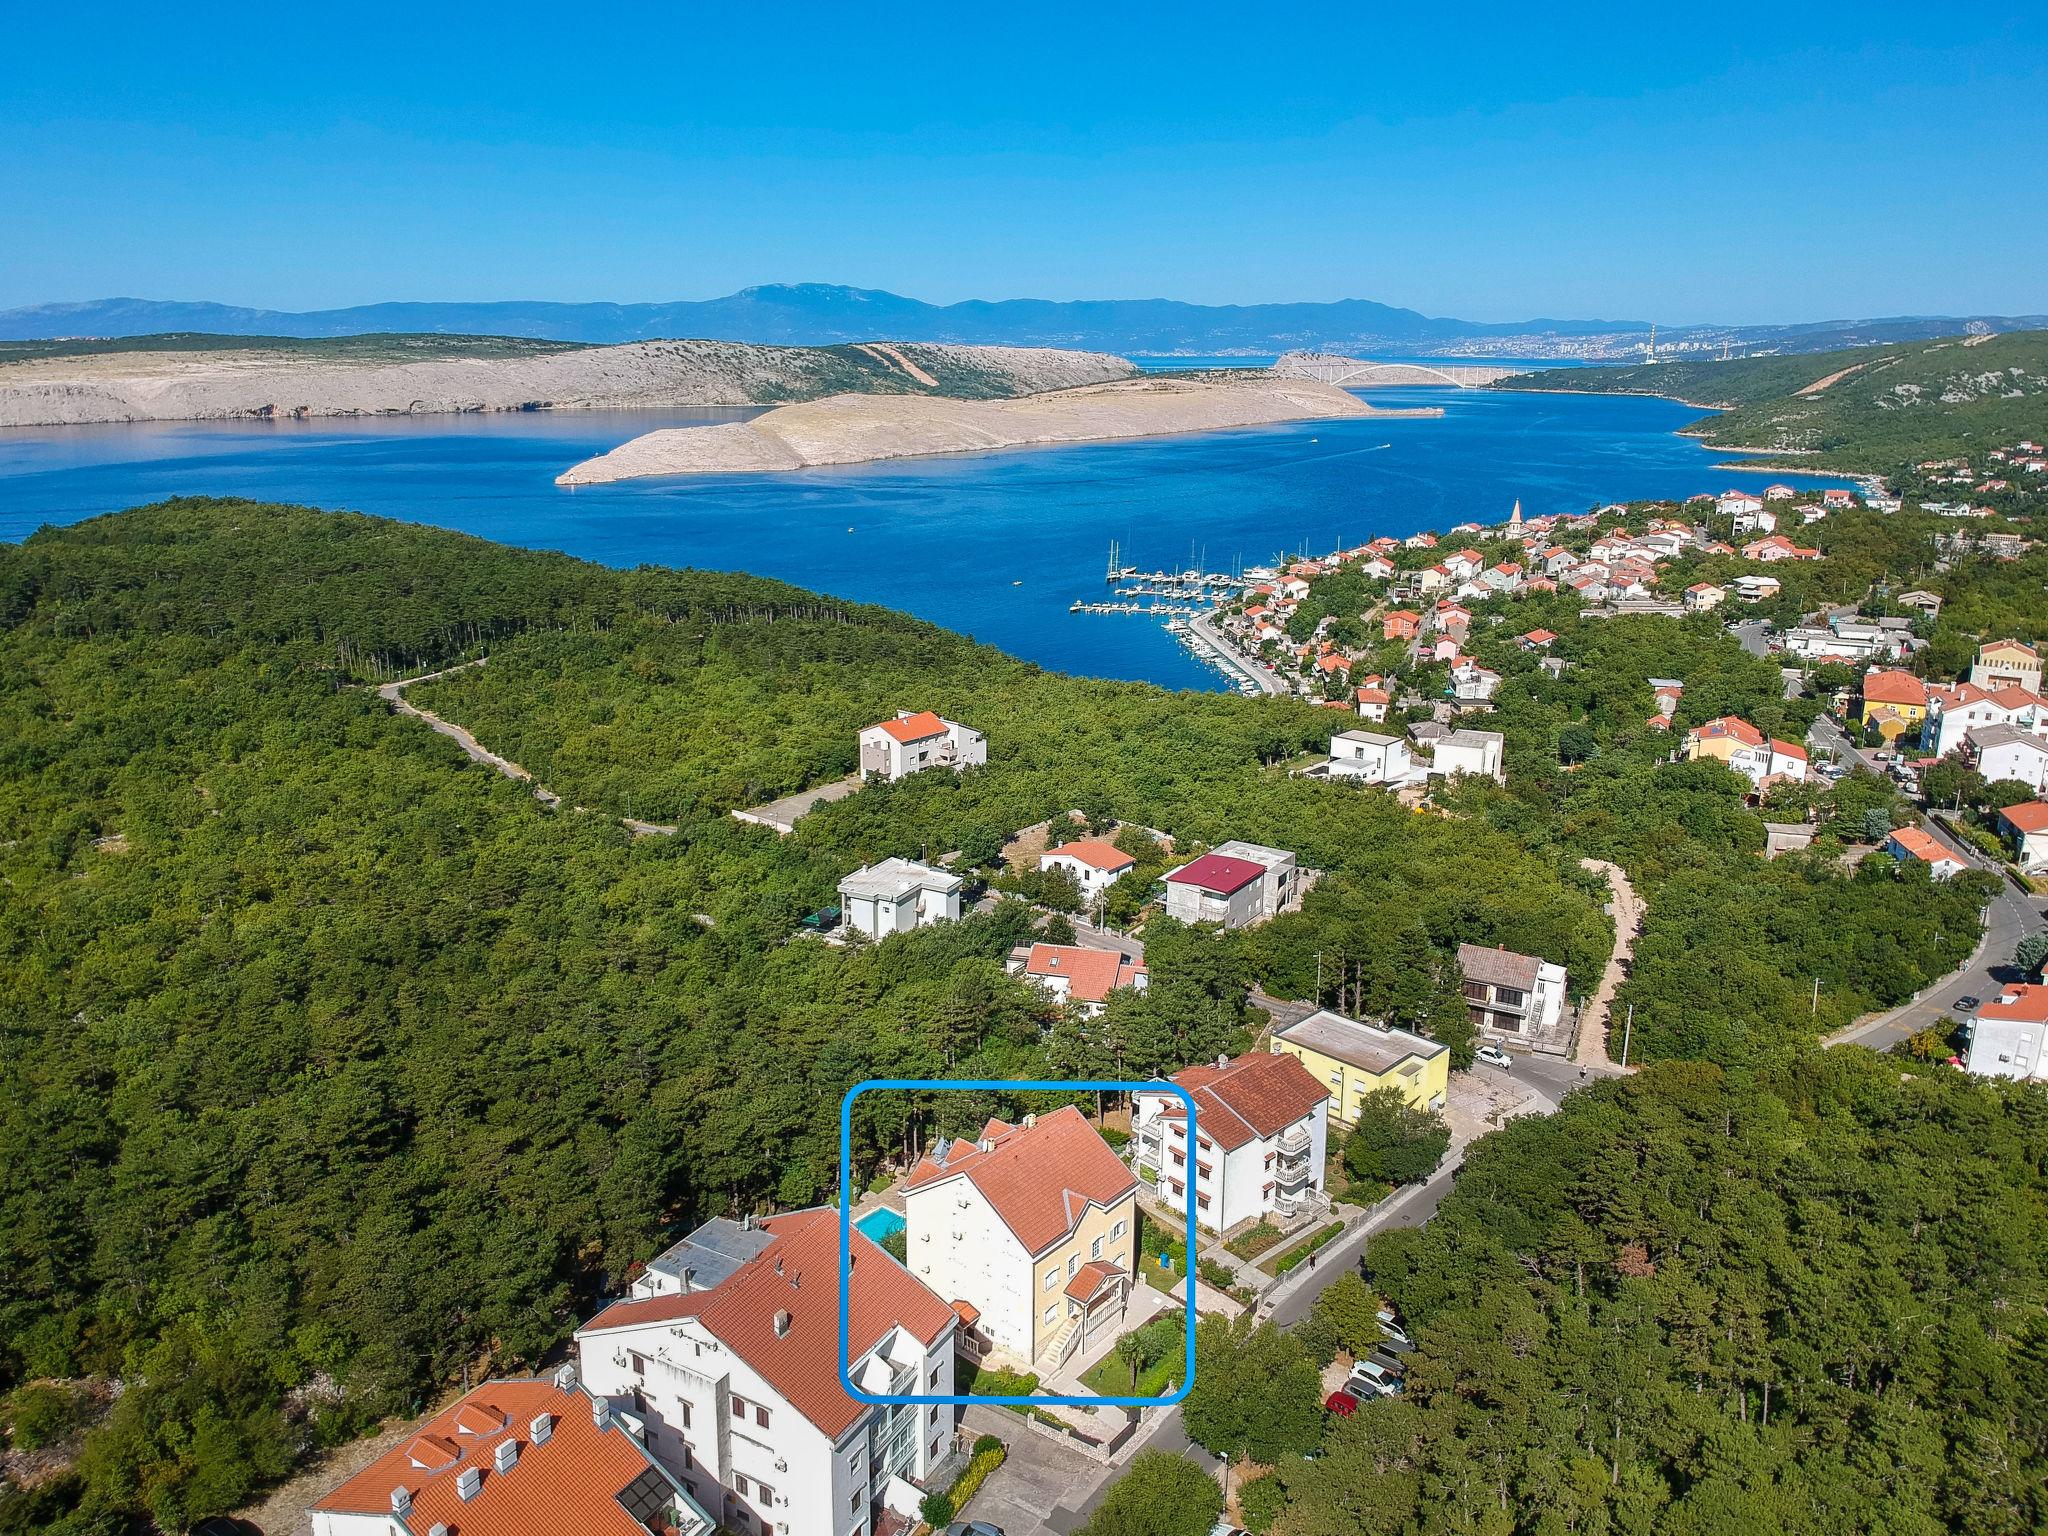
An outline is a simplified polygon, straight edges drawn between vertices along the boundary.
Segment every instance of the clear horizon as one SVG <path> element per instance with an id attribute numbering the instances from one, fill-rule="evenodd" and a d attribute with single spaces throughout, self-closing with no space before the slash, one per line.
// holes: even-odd
<path id="1" fill-rule="evenodd" d="M 2048 160 L 2048 48 L 2030 11 L 1992 6 L 1939 15 L 1893 4 L 1668 14 L 1604 7 L 1568 19 L 1488 4 L 1444 18 L 1318 7 L 1259 28 L 1221 6 L 1183 9 L 1172 24 L 1056 6 L 1030 26 L 933 7 L 898 8 L 885 28 L 828 7 L 779 10 L 769 40 L 752 15 L 655 13 L 577 29 L 537 7 L 494 10 L 487 31 L 416 9 L 391 26 L 281 13 L 230 26 L 137 7 L 13 17 L 17 66 L 0 98 L 0 308 L 133 296 L 299 311 L 384 302 L 665 302 L 781 282 L 836 282 L 944 304 L 975 297 L 1068 300 L 1157 295 L 1203 305 L 1371 300 L 1458 320 L 1614 319 L 1712 325 L 2048 311 L 2040 166 Z"/>

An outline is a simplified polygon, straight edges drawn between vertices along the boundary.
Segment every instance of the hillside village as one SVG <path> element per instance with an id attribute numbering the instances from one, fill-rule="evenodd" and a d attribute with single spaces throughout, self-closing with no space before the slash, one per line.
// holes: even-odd
<path id="1" fill-rule="evenodd" d="M 546 1379 L 485 1383 L 315 1506 L 315 1536 L 515 1527 L 537 1507 L 576 1509 L 587 1530 L 893 1533 L 941 1526 L 1001 1470 L 1017 1434 L 1048 1434 L 1113 1468 L 1126 1464 L 1151 1420 L 1119 1404 L 1175 1395 L 1185 1375 L 1188 1317 L 1260 1316 L 1312 1274 L 1319 1249 L 1370 1223 L 1389 1186 L 1359 1176 L 1356 1145 L 1406 1117 L 1442 1138 L 1421 1176 L 1476 1132 L 1475 1104 L 1542 1112 L 1545 1095 L 1509 1089 L 1517 1060 L 1613 1070 L 1614 1036 L 1584 1018 L 1585 992 L 1554 959 L 1464 942 L 1455 969 L 1466 1017 L 1443 1040 L 1337 1009 L 1249 997 L 1268 1019 L 1251 1050 L 1190 1063 L 1093 1118 L 1074 1104 L 987 1122 L 971 1137 L 938 1137 L 879 1171 L 847 1214 L 847 1358 L 838 1359 L 841 1215 L 829 1207 L 704 1223 L 655 1259 L 576 1332 L 573 1357 Z M 1904 591 L 1872 613 L 1826 606 L 1781 629 L 1783 582 L 1757 568 L 1826 558 L 1794 536 L 1833 515 L 1889 508 L 1882 498 L 1772 486 L 1666 507 L 1624 506 L 1383 540 L 1274 569 L 1225 614 L 1224 628 L 1245 653 L 1336 714 L 1327 757 L 1284 764 L 1284 772 L 1393 796 L 1420 814 L 1457 815 L 1467 786 L 1512 787 L 1506 733 L 1486 727 L 1511 680 L 1565 677 L 1587 625 L 1641 619 L 1718 623 L 1782 667 L 1786 696 L 1812 699 L 1812 727 L 1795 740 L 1731 713 L 1692 719 L 1687 675 L 1643 676 L 1640 731 L 1667 737 L 1670 764 L 1718 763 L 1772 820 L 1769 858 L 1808 847 L 1818 831 L 1815 797 L 1856 772 L 1928 801 L 1927 826 L 1886 818 L 1865 855 L 1951 882 L 1988 860 L 2022 880 L 2048 869 L 2048 723 L 2039 650 L 2014 638 L 1983 641 L 1963 677 L 1926 677 L 1937 595 Z M 860 946 L 1028 902 L 1034 930 L 1007 965 L 1084 1035 L 1152 981 L 1143 940 L 1149 921 L 1245 932 L 1299 909 L 1319 876 L 1288 849 L 1237 839 L 1203 847 L 1078 812 L 1007 834 L 1000 847 L 853 868 L 798 938 Z M 1919 1044 L 1975 1074 L 2041 1078 L 2048 987 L 2022 982 L 1973 1004 L 1949 1037 Z M 907 708 L 858 732 L 859 782 L 979 772 L 991 761 L 983 732 L 928 709 Z M 1326 1412 L 1347 1416 L 1402 1393 L 1408 1335 L 1381 1303 L 1375 1345 L 1341 1353 L 1325 1372 Z M 996 1435 L 979 1400 L 1026 1403 Z"/>

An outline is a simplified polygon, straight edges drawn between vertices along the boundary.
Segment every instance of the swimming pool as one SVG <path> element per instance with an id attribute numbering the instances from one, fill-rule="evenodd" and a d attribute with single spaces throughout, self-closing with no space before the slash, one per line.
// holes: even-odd
<path id="1" fill-rule="evenodd" d="M 882 1207 L 861 1217 L 854 1223 L 867 1238 L 879 1243 L 889 1235 L 904 1230 L 907 1225 L 905 1217 L 896 1211 Z"/>

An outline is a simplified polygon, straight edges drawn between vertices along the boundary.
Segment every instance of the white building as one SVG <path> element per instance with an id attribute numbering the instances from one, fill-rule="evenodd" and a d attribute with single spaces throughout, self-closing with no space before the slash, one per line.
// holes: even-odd
<path id="1" fill-rule="evenodd" d="M 1077 1108 L 1070 1106 L 1015 1126 L 991 1119 L 975 1141 L 938 1141 L 903 1182 L 909 1267 L 930 1290 L 978 1313 L 978 1327 L 992 1344 L 1035 1368 L 1052 1369 L 1109 1334 L 1122 1320 L 1136 1274 L 1136 1178 Z"/>
<path id="2" fill-rule="evenodd" d="M 1967 862 L 1919 827 L 1902 827 L 1892 831 L 1885 844 L 1885 851 L 1898 860 L 1915 859 L 1927 865 L 1932 879 L 1939 881 L 1949 879 L 1969 869 Z"/>
<path id="3" fill-rule="evenodd" d="M 965 882 L 961 876 L 907 859 L 891 858 L 855 871 L 842 879 L 838 887 L 844 919 L 849 928 L 874 939 L 941 922 L 957 921 L 961 914 L 961 898 Z"/>
<path id="4" fill-rule="evenodd" d="M 2006 807 L 1999 812 L 2000 827 L 2013 849 L 2015 858 L 2022 870 L 2031 873 L 2048 868 L 2048 803 L 2035 801 Z"/>
<path id="5" fill-rule="evenodd" d="M 1566 1044 L 1564 1019 L 1567 983 L 1566 968 L 1540 957 L 1461 943 L 1458 954 L 1470 1021 L 1477 1031 L 1513 1042 L 1551 1047 Z"/>
<path id="6" fill-rule="evenodd" d="M 1221 1234 L 1276 1214 L 1285 1217 L 1324 1205 L 1326 1088 L 1294 1056 L 1259 1052 L 1184 1070 L 1171 1078 L 1196 1101 L 1195 1183 L 1198 1226 Z M 1137 1166 L 1153 1169 L 1169 1202 L 1184 1202 L 1190 1157 L 1185 1105 L 1176 1094 L 1135 1094 L 1132 1143 Z"/>
<path id="7" fill-rule="evenodd" d="M 937 1405 L 866 1406 L 844 1392 L 839 1377 L 839 1213 L 825 1207 L 766 1219 L 755 1226 L 714 1219 L 649 1265 L 625 1299 L 608 1306 L 576 1332 L 581 1376 L 615 1411 L 643 1425 L 648 1449 L 727 1530 L 756 1533 L 870 1536 L 885 1507 L 914 1517 L 922 1480 L 947 1456 L 954 1438 L 953 1409 Z M 857 1228 L 850 1235 L 849 1375 L 865 1392 L 951 1395 L 957 1315 Z M 581 1529 L 561 1522 L 535 1529 Z"/>
<path id="8" fill-rule="evenodd" d="M 2021 983 L 2006 988 L 1997 999 L 1982 1004 L 1970 1025 L 1967 1070 L 1982 1075 L 2023 1079 L 2048 1077 L 2048 1062 L 2044 1062 L 2042 1042 L 2048 1031 L 2048 985 Z"/>
<path id="9" fill-rule="evenodd" d="M 1502 733 L 1462 729 L 1452 731 L 1438 740 L 1435 746 L 1430 775 L 1446 777 L 1461 774 L 1488 776 L 1505 785 L 1505 775 L 1502 757 L 1504 738 Z"/>
<path id="10" fill-rule="evenodd" d="M 1261 866 L 1260 895 L 1260 916 L 1265 917 L 1277 916 L 1297 895 L 1301 887 L 1302 873 L 1295 854 L 1283 849 L 1231 839 L 1219 845 L 1212 851 L 1217 856 L 1251 861 Z"/>
<path id="11" fill-rule="evenodd" d="M 986 739 L 981 733 L 928 711 L 899 713 L 894 719 L 873 724 L 858 733 L 860 770 L 863 775 L 878 775 L 891 782 L 927 768 L 942 767 L 958 769 L 986 764 Z"/>
<path id="12" fill-rule="evenodd" d="M 548 1379 L 494 1380 L 479 1386 L 417 1429 L 411 1436 L 323 1495 L 310 1509 L 312 1536 L 424 1536 L 428 1533 L 577 1531 L 578 1536 L 708 1536 L 715 1520 L 648 1451 L 634 1419 L 612 1413 L 609 1403 L 578 1385 L 575 1368 L 565 1366 Z"/>
<path id="13" fill-rule="evenodd" d="M 1927 714 L 1921 728 L 1921 744 L 1932 756 L 1940 757 L 1964 747 L 1971 731 L 1994 726 L 2009 726 L 2025 734 L 2040 735 L 2048 732 L 2048 707 L 2037 695 L 2012 684 L 1990 691 L 1966 681 L 1949 686 L 1927 688 Z"/>
<path id="14" fill-rule="evenodd" d="M 2016 780 L 2028 786 L 2038 795 L 2048 791 L 2048 739 L 2027 733 L 2008 725 L 1997 725 L 1970 731 L 1966 736 L 1965 755 L 1978 772 L 1989 781 Z"/>
<path id="15" fill-rule="evenodd" d="M 1110 886 L 1136 866 L 1135 858 L 1108 841 L 1089 839 L 1064 844 L 1040 855 L 1040 869 L 1061 871 L 1074 880 L 1085 903 L 1090 904 Z"/>
<path id="16" fill-rule="evenodd" d="M 1348 730 L 1332 736 L 1328 774 L 1332 778 L 1354 779 L 1371 785 L 1389 785 L 1408 782 L 1414 775 L 1415 767 L 1408 743 L 1402 738 L 1360 730 Z"/>
<path id="17" fill-rule="evenodd" d="M 1451 669 L 1451 686 L 1454 697 L 1461 702 L 1486 702 L 1493 698 L 1501 683 L 1501 675 L 1486 668 L 1470 657 L 1459 657 Z"/>
<path id="18" fill-rule="evenodd" d="M 1103 1012 L 1112 992 L 1124 987 L 1143 993 L 1149 985 L 1148 967 L 1115 951 L 1079 946 L 1033 943 L 1022 965 L 1022 973 L 1057 1003 L 1087 1018 Z"/>

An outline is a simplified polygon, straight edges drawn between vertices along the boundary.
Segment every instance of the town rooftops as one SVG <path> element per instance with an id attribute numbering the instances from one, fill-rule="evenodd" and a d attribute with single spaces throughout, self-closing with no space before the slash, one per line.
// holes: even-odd
<path id="1" fill-rule="evenodd" d="M 856 871 L 842 879 L 838 887 L 841 894 L 848 897 L 896 901 L 922 888 L 945 892 L 961 889 L 965 883 L 963 877 L 914 861 L 898 857 L 886 859 L 874 865 Z"/>
<path id="2" fill-rule="evenodd" d="M 1488 948 L 1471 944 L 1459 944 L 1458 961 L 1466 979 L 1486 984 L 1513 987 L 1525 992 L 1534 991 L 1542 962 L 1538 957 L 1507 951 L 1502 947 Z"/>
<path id="3" fill-rule="evenodd" d="M 1209 852 L 1165 876 L 1166 883 L 1191 885 L 1218 895 L 1230 895 L 1261 878 L 1266 872 L 1266 867 L 1251 860 Z"/>
<path id="4" fill-rule="evenodd" d="M 1076 946 L 1033 943 L 1024 968 L 1028 976 L 1043 979 L 1065 976 L 1069 983 L 1069 996 L 1076 1001 L 1104 1002 L 1115 988 L 1135 985 L 1137 979 L 1146 975 L 1145 964 L 1128 960 L 1115 951 Z"/>
<path id="5" fill-rule="evenodd" d="M 1739 717 L 1723 716 L 1698 726 L 1690 734 L 1699 740 L 1731 739 L 1744 746 L 1755 747 L 1763 745 L 1765 739 L 1758 729 Z"/>
<path id="6" fill-rule="evenodd" d="M 910 743 L 946 733 L 949 725 L 934 712 L 926 710 L 900 715 L 893 719 L 877 723 L 879 728 L 901 743 Z"/>
<path id="7" fill-rule="evenodd" d="M 1073 858 L 1093 868 L 1107 872 L 1127 869 L 1135 865 L 1136 859 L 1106 840 L 1083 839 L 1048 848 L 1046 856 L 1059 855 Z"/>
<path id="8" fill-rule="evenodd" d="M 1043 1117 L 1027 1117 L 1021 1127 L 990 1119 L 977 1141 L 939 1141 L 926 1153 L 902 1185 L 906 1195 L 957 1177 L 968 1178 L 1029 1254 L 1036 1255 L 1071 1233 L 1091 1204 L 1107 1208 L 1136 1190 L 1136 1177 L 1079 1111 L 1071 1104 Z"/>
<path id="9" fill-rule="evenodd" d="M 1171 1082 L 1189 1091 L 1197 1104 L 1197 1131 L 1229 1152 L 1257 1138 L 1270 1138 L 1323 1107 L 1329 1092 L 1293 1055 L 1254 1052 L 1213 1065 L 1194 1066 L 1173 1075 Z M 1163 1114 L 1170 1119 L 1185 1119 L 1186 1108 L 1177 1096 L 1165 1096 Z"/>
<path id="10" fill-rule="evenodd" d="M 835 1439 L 867 1410 L 843 1391 L 838 1374 L 838 1290 L 840 1226 L 838 1207 L 822 1207 L 764 1219 L 759 1225 L 772 1241 L 711 1290 L 616 1301 L 577 1330 L 583 1334 L 691 1318 L 749 1365 L 828 1439 Z M 848 1352 L 856 1362 L 898 1326 L 929 1347 L 955 1324 L 956 1313 L 855 1226 L 847 1234 L 852 1265 L 848 1305 Z M 551 1529 L 573 1529 L 574 1521 Z"/>
<path id="11" fill-rule="evenodd" d="M 1446 1045 L 1403 1030 L 1360 1022 L 1324 1009 L 1277 1031 L 1276 1038 L 1373 1073 L 1382 1074 L 1411 1059 L 1427 1060 L 1448 1050 Z"/>
<path id="12" fill-rule="evenodd" d="M 569 1376 L 552 1380 L 490 1380 L 429 1421 L 420 1431 L 326 1493 L 313 1506 L 314 1511 L 379 1518 L 420 1534 L 435 1529 L 491 1536 L 554 1536 L 569 1530 L 584 1536 L 647 1536 L 647 1532 L 709 1531 L 712 1523 L 623 1426 L 598 1427 L 591 1398 Z"/>

